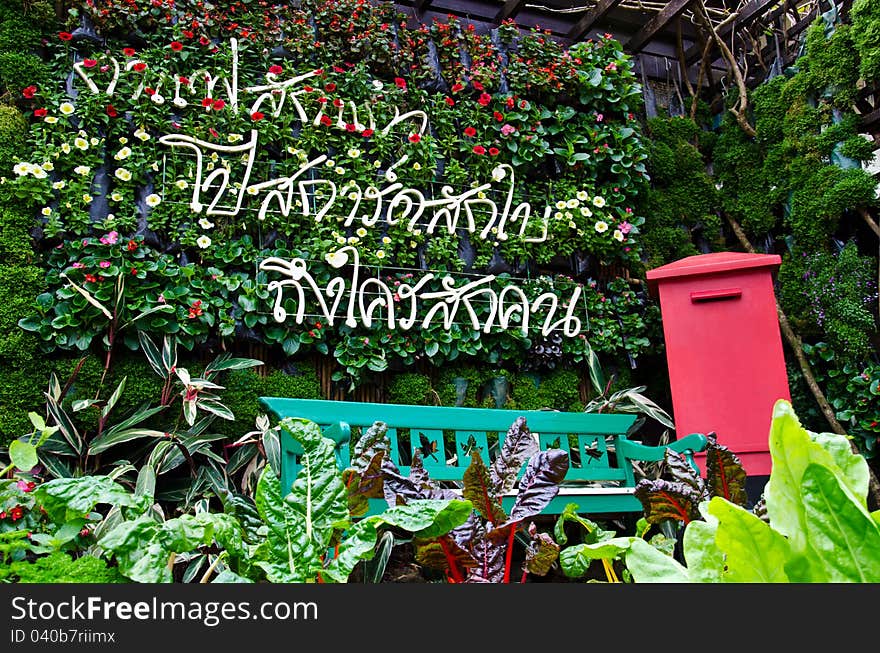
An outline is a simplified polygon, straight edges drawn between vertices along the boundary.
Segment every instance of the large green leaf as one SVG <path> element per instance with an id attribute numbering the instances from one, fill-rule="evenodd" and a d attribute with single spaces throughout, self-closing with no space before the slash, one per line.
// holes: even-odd
<path id="1" fill-rule="evenodd" d="M 682 543 L 689 576 L 692 582 L 713 583 L 722 582 L 722 575 L 724 568 L 724 555 L 717 546 L 715 539 L 718 523 L 696 520 L 689 523 L 686 528 L 682 539 Z"/>
<path id="2" fill-rule="evenodd" d="M 267 529 L 266 538 L 254 551 L 254 564 L 262 568 L 270 582 L 285 583 L 302 583 L 315 581 L 316 573 L 321 568 L 321 557 L 326 550 L 328 542 L 316 543 L 306 535 L 305 516 L 282 498 L 279 479 L 267 465 L 263 471 L 258 482 L 255 497 L 256 508 Z"/>
<path id="3" fill-rule="evenodd" d="M 852 494 L 836 474 L 822 465 L 811 464 L 805 469 L 802 480 L 802 492 L 810 555 L 818 559 L 824 572 L 823 582 L 850 582 L 873 583 L 880 582 L 880 528 L 862 504 Z"/>
<path id="4" fill-rule="evenodd" d="M 75 478 L 58 478 L 39 485 L 34 492 L 36 499 L 44 508 L 51 519 L 57 523 L 61 523 L 85 516 L 100 504 L 144 507 L 143 499 L 132 494 L 124 487 L 107 476 L 87 476 Z"/>
<path id="5" fill-rule="evenodd" d="M 772 463 L 772 471 L 765 489 L 766 506 L 771 525 L 790 540 L 794 550 L 801 551 L 806 548 L 807 526 L 801 493 L 802 477 L 807 466 L 812 463 L 824 465 L 838 475 L 841 481 L 863 504 L 867 491 L 867 463 L 864 458 L 844 449 L 841 445 L 846 437 L 830 434 L 812 435 L 802 427 L 789 402 L 780 400 L 775 403 L 770 431 L 769 446 Z"/>
<path id="6" fill-rule="evenodd" d="M 583 543 L 563 548 L 559 555 L 560 566 L 565 575 L 572 578 L 578 578 L 584 576 L 594 560 L 614 560 L 628 551 L 633 540 L 640 538 L 621 537 L 608 539 L 601 542 L 591 544 Z"/>
<path id="7" fill-rule="evenodd" d="M 94 455 L 98 454 L 120 443 L 131 441 L 137 439 L 150 437 L 155 438 L 162 438 L 166 437 L 166 432 L 143 428 L 130 428 L 106 433 L 92 440 L 89 449 L 89 454 Z"/>
<path id="8" fill-rule="evenodd" d="M 32 443 L 17 439 L 11 442 L 9 446 L 9 456 L 11 461 L 17 469 L 26 472 L 30 470 L 37 465 L 39 461 L 36 447 Z"/>
<path id="9" fill-rule="evenodd" d="M 790 547 L 786 539 L 766 523 L 743 508 L 720 497 L 716 497 L 709 501 L 708 511 L 719 520 L 715 540 L 719 549 L 724 555 L 726 568 L 722 576 L 724 582 L 756 583 L 783 583 L 789 580 L 784 571 L 784 566 L 791 554 Z"/>
<path id="10" fill-rule="evenodd" d="M 625 554 L 625 562 L 636 583 L 686 583 L 691 582 L 687 569 L 670 556 L 663 553 L 645 541 L 640 538 L 632 538 L 629 550 Z"/>

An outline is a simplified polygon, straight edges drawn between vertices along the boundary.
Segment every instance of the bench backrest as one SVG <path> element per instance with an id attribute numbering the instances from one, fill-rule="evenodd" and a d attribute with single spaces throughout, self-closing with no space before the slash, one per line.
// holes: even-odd
<path id="1" fill-rule="evenodd" d="M 616 481 L 625 486 L 633 486 L 635 482 L 631 465 L 618 459 L 616 446 L 636 419 L 635 415 L 612 415 L 577 412 L 535 411 L 387 404 L 271 397 L 260 397 L 261 404 L 278 418 L 297 417 L 311 420 L 324 428 L 341 422 L 351 426 L 352 447 L 362 431 L 378 420 L 387 423 L 393 461 L 405 476 L 409 474 L 409 464 L 416 449 L 422 449 L 424 466 L 432 479 L 439 481 L 459 481 L 470 463 L 470 449 L 476 446 L 487 465 L 493 460 L 508 430 L 518 417 L 523 416 L 530 431 L 538 436 L 540 449 L 559 448 L 568 452 L 570 465 L 566 481 L 595 482 Z M 282 465 L 285 476 L 300 467 L 294 459 L 299 452 L 297 444 L 292 442 L 282 442 L 282 452 L 287 458 Z M 350 442 L 341 442 L 339 448 L 339 460 L 344 465 L 349 464 Z M 450 435 L 449 441 L 454 447 L 454 453 L 446 449 L 444 432 Z"/>

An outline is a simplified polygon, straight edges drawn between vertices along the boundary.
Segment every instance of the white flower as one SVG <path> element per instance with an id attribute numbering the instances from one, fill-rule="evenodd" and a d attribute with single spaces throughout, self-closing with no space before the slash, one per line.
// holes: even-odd
<path id="1" fill-rule="evenodd" d="M 622 242 L 623 241 L 625 237 L 623 233 L 618 229 L 616 229 L 613 233 L 612 237 L 620 242 Z"/>
<path id="2" fill-rule="evenodd" d="M 179 189 L 181 190 L 185 190 L 188 186 L 188 182 L 184 179 L 180 179 L 175 182 L 175 186 Z"/>
<path id="3" fill-rule="evenodd" d="M 145 198 L 146 204 L 151 207 L 154 207 L 160 204 L 162 199 L 159 195 L 154 193 L 149 195 Z"/>
<path id="4" fill-rule="evenodd" d="M 124 168 L 117 168 L 114 174 L 116 177 L 122 181 L 130 181 L 132 177 L 132 173 Z"/>
<path id="5" fill-rule="evenodd" d="M 388 245 L 386 244 L 390 244 L 392 242 L 390 237 L 386 236 L 385 235 L 382 239 L 382 243 Z"/>
<path id="6" fill-rule="evenodd" d="M 48 176 L 46 171 L 41 167 L 34 164 L 31 168 L 31 173 L 35 178 L 42 179 Z"/>
<path id="7" fill-rule="evenodd" d="M 60 112 L 65 115 L 71 115 L 76 110 L 73 104 L 69 102 L 63 102 L 59 107 Z"/>
<path id="8" fill-rule="evenodd" d="M 117 191 L 115 192 L 114 192 L 110 195 L 110 199 L 115 202 L 119 202 L 123 200 L 123 198 L 122 194 Z"/>
<path id="9" fill-rule="evenodd" d="M 201 218 L 198 222 L 200 226 L 204 229 L 209 229 L 214 228 L 215 224 L 211 222 L 206 218 Z"/>
<path id="10" fill-rule="evenodd" d="M 253 195 L 257 195 L 259 191 L 258 190 L 255 186 L 248 186 L 246 190 L 247 194 Z"/>
<path id="11" fill-rule="evenodd" d="M 562 220 L 563 216 L 562 212 L 560 211 L 558 211 L 554 213 L 554 216 L 553 216 L 555 220 Z"/>
<path id="12" fill-rule="evenodd" d="M 562 200 L 558 200 L 555 205 L 557 209 L 561 210 L 566 208 L 566 202 Z"/>
<path id="13" fill-rule="evenodd" d="M 122 145 L 126 145 L 128 141 L 127 137 L 126 137 L 123 136 L 118 138 L 118 142 Z"/>
<path id="14" fill-rule="evenodd" d="M 202 249 L 205 249 L 210 246 L 212 242 L 210 238 L 206 235 L 202 235 L 196 240 L 196 244 Z"/>
<path id="15" fill-rule="evenodd" d="M 65 142 L 61 145 L 61 149 L 64 154 L 68 154 L 71 152 L 71 148 L 69 144 Z"/>
<path id="16" fill-rule="evenodd" d="M 585 201 L 589 198 L 588 194 L 586 191 L 580 190 L 582 191 L 577 192 L 576 196 L 578 200 Z"/>
<path id="17" fill-rule="evenodd" d="M 91 137 L 89 140 L 91 145 L 93 146 L 97 146 L 100 142 L 100 139 L 99 139 L 96 137 Z"/>
<path id="18" fill-rule="evenodd" d="M 586 206 L 584 206 L 580 208 L 580 212 L 582 216 L 588 217 L 592 216 L 592 211 Z"/>
<path id="19" fill-rule="evenodd" d="M 64 180 L 60 180 L 53 183 L 52 188 L 58 190 L 62 189 L 66 186 L 66 182 Z"/>
<path id="20" fill-rule="evenodd" d="M 577 226 L 575 222 L 573 221 L 569 221 L 568 226 L 573 229 Z"/>
<path id="21" fill-rule="evenodd" d="M 30 170 L 31 164 L 27 162 L 20 162 L 14 166 L 13 170 L 17 176 L 24 176 L 29 174 Z"/>
<path id="22" fill-rule="evenodd" d="M 146 141 L 151 138 L 150 134 L 143 129 L 144 128 L 140 128 L 134 132 L 134 136 L 138 138 L 138 139 L 142 141 Z"/>
<path id="23" fill-rule="evenodd" d="M 421 165 L 419 162 L 415 162 L 412 167 L 413 169 L 417 171 L 421 170 Z"/>
<path id="24" fill-rule="evenodd" d="M 596 222 L 594 228 L 597 233 L 603 233 L 608 230 L 608 224 L 604 221 L 601 220 Z"/>
<path id="25" fill-rule="evenodd" d="M 111 222 L 115 220 L 115 214 L 111 213 L 108 213 L 106 218 L 108 222 Z"/>
<path id="26" fill-rule="evenodd" d="M 357 192 L 353 191 L 347 194 L 348 199 L 353 201 L 357 200 L 358 196 Z"/>
<path id="27" fill-rule="evenodd" d="M 127 158 L 131 155 L 131 149 L 127 147 L 124 147 L 118 151 L 113 157 L 117 160 L 123 160 Z"/>
<path id="28" fill-rule="evenodd" d="M 336 238 L 336 242 L 341 245 L 344 245 L 346 242 L 346 238 L 342 236 L 340 236 Z"/>
<path id="29" fill-rule="evenodd" d="M 348 149 L 347 154 L 350 158 L 358 158 L 360 155 L 360 150 L 356 148 L 352 148 Z"/>
<path id="30" fill-rule="evenodd" d="M 566 204 L 568 208 L 575 208 L 579 206 L 579 200 L 575 198 L 573 198 L 568 200 Z"/>
<path id="31" fill-rule="evenodd" d="M 384 89 L 384 84 L 379 80 L 373 80 L 372 82 L 372 86 L 376 91 L 380 91 Z"/>
<path id="32" fill-rule="evenodd" d="M 375 159 L 373 166 L 378 169 L 379 168 L 381 167 L 381 161 L 377 159 L 376 161 Z"/>
<path id="33" fill-rule="evenodd" d="M 496 166 L 492 171 L 491 175 L 494 181 L 498 182 L 504 179 L 506 175 L 506 170 L 501 166 Z"/>
<path id="34" fill-rule="evenodd" d="M 244 138 L 241 134 L 235 133 L 233 133 L 228 135 L 227 139 L 229 143 L 235 143 L 240 141 Z"/>
<path id="35" fill-rule="evenodd" d="M 334 167 L 335 165 L 335 161 L 331 159 L 327 159 L 329 160 L 325 161 L 325 166 L 328 167 Z"/>
<path id="36" fill-rule="evenodd" d="M 88 204 L 92 202 L 93 198 L 92 196 L 86 193 L 82 195 L 82 199 L 85 204 Z"/>
<path id="37" fill-rule="evenodd" d="M 50 161 L 49 161 L 42 163 L 41 168 L 46 171 L 50 171 L 54 170 L 54 164 Z"/>
<path id="38" fill-rule="evenodd" d="M 352 236 L 353 237 L 349 237 L 347 241 L 350 244 L 354 244 L 358 243 L 360 239 L 358 237 Z"/>
<path id="39" fill-rule="evenodd" d="M 362 238 L 366 236 L 367 232 L 365 228 L 361 227 L 357 229 L 356 233 L 358 236 Z"/>
<path id="40" fill-rule="evenodd" d="M 377 250 L 376 255 L 377 258 L 379 259 L 383 259 L 385 256 L 385 252 L 382 250 Z"/>
<path id="41" fill-rule="evenodd" d="M 79 149 L 84 151 L 88 149 L 89 145 L 87 140 L 81 137 L 77 137 L 74 141 L 74 145 Z"/>
<path id="42" fill-rule="evenodd" d="M 340 175 L 344 174 L 345 170 L 341 167 L 338 166 L 334 168 L 334 172 L 339 175 Z"/>
<path id="43" fill-rule="evenodd" d="M 52 209 L 49 207 L 43 207 L 41 210 L 42 215 L 45 216 L 50 216 L 52 213 Z"/>
<path id="44" fill-rule="evenodd" d="M 592 201 L 593 205 L 600 208 L 604 207 L 606 203 L 605 199 L 601 196 L 595 196 Z"/>
<path id="45" fill-rule="evenodd" d="M 44 121 L 49 124 L 54 124 L 58 122 L 58 118 L 56 116 L 46 115 L 48 116 L 44 117 Z"/>

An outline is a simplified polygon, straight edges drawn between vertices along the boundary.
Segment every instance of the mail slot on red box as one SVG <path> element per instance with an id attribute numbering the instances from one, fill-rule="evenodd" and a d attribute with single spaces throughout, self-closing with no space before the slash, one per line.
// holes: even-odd
<path id="1" fill-rule="evenodd" d="M 680 436 L 695 432 L 715 432 L 720 443 L 738 455 L 749 477 L 769 475 L 771 465 L 768 443 L 772 407 L 779 398 L 790 400 L 790 395 L 771 276 L 782 262 L 778 255 L 750 254 L 725 252 L 688 257 L 647 272 L 649 291 L 660 300 L 676 432 Z M 697 461 L 705 473 L 704 456 L 697 455 Z"/>

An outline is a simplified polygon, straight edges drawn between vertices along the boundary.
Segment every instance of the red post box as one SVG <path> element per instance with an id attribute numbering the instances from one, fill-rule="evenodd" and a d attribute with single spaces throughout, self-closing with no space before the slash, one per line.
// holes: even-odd
<path id="1" fill-rule="evenodd" d="M 676 431 L 678 435 L 715 431 L 719 442 L 737 454 L 749 476 L 769 476 L 771 464 L 768 441 L 772 409 L 776 399 L 790 399 L 772 278 L 782 259 L 777 255 L 723 252 L 688 257 L 647 272 L 649 290 L 654 297 L 659 295 Z M 705 473 L 703 455 L 697 460 Z"/>

